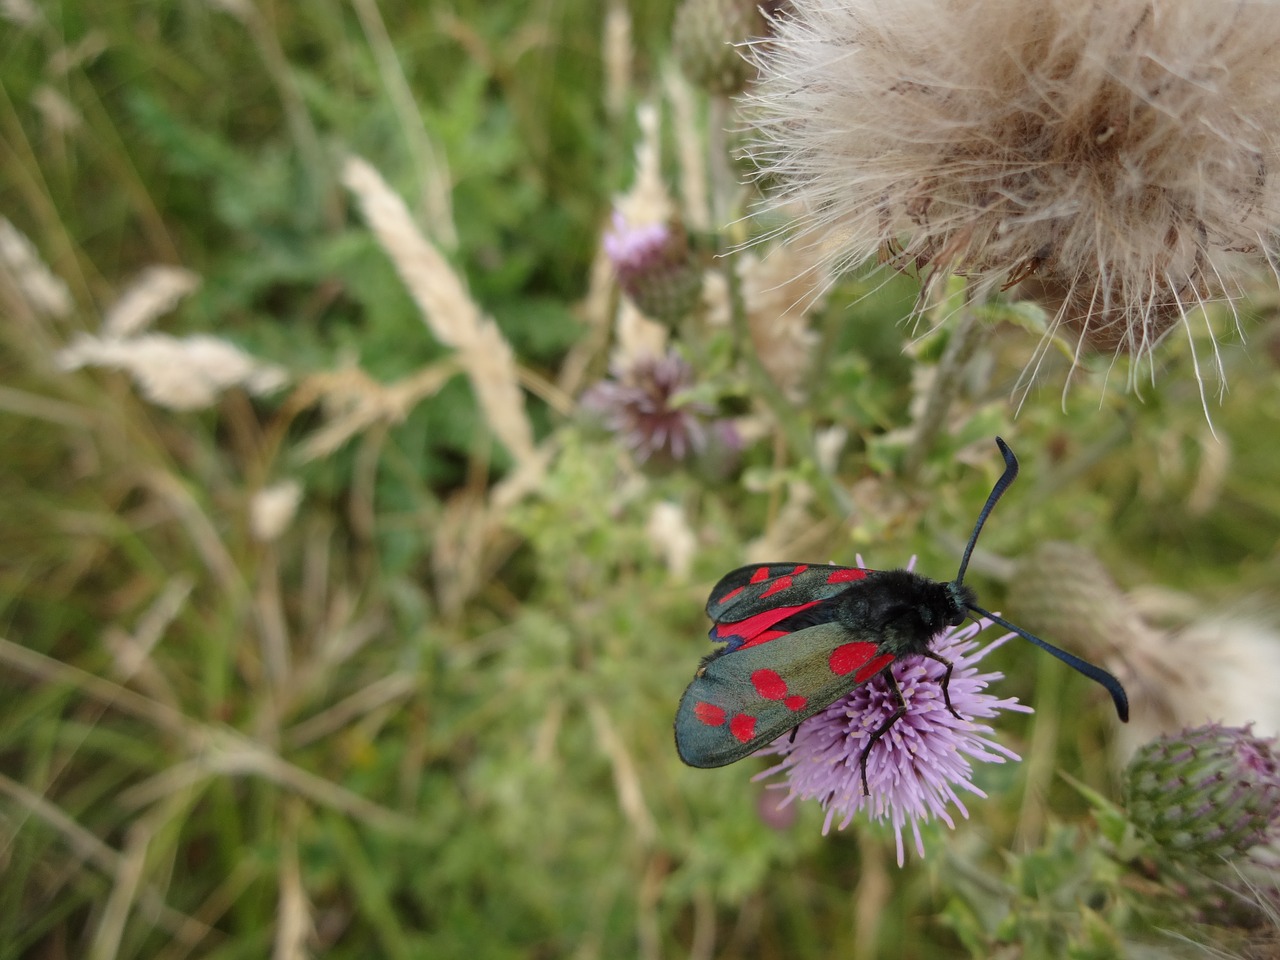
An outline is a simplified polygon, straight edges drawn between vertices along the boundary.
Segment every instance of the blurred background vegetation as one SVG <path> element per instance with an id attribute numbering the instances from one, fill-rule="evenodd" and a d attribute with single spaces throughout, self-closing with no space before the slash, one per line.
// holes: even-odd
<path id="1" fill-rule="evenodd" d="M 779 818 L 754 760 L 713 772 L 682 767 L 670 739 L 675 704 L 707 647 L 702 602 L 717 576 L 750 558 L 905 564 L 945 580 L 1000 465 L 990 438 L 1000 432 L 1021 456 L 1024 476 L 995 514 L 972 580 L 988 606 L 1018 611 L 1003 591 L 1008 562 L 1044 540 L 1072 540 L 1097 554 L 1125 588 L 1158 583 L 1214 608 L 1269 604 L 1280 560 L 1280 417 L 1273 289 L 1237 305 L 1249 345 L 1217 315 L 1229 392 L 1203 409 L 1186 336 L 1174 335 L 1130 394 L 1121 362 L 1089 361 L 1062 397 L 1067 362 L 1054 351 L 1026 400 L 1013 387 L 1039 341 L 1044 317 L 1017 305 L 991 304 L 946 422 L 909 470 L 911 439 L 952 327 L 915 339 L 903 322 L 917 290 L 911 277 L 846 279 L 812 318 L 821 345 L 801 403 L 762 383 L 732 327 L 685 337 L 702 399 L 751 424 L 737 471 L 641 470 L 610 436 L 576 413 L 576 397 L 607 373 L 618 295 L 598 253 L 613 201 L 635 178 L 638 104 L 660 104 L 664 172 L 678 190 L 681 144 L 672 116 L 671 2 L 377 2 L 11 2 L 0 35 L 0 212 L 34 250 L 7 236 L 0 390 L 0 758 L 0 957 L 860 957 L 1197 955 L 1140 906 L 1162 899 L 1099 834 L 1089 800 L 1058 771 L 1114 797 L 1110 706 L 1090 684 L 1019 643 L 993 656 L 1034 716 L 1006 717 L 998 736 L 1028 761 L 976 772 L 987 793 L 955 831 L 927 831 L 928 857 L 895 867 L 891 834 L 863 824 L 822 837 L 820 810 L 804 805 Z M 109 308 L 155 264 L 183 268 L 200 280 L 154 330 L 230 341 L 288 382 L 277 390 L 228 389 L 200 409 L 166 409 L 122 371 L 66 368 L 64 347 L 100 330 Z M 535 451 L 502 443 L 452 348 L 429 323 L 341 177 L 350 155 L 376 168 L 512 350 Z M 298 496 L 292 521 L 264 531 L 252 520 L 270 489 Z M 725 101 L 685 91 L 701 129 L 733 116 Z M 678 506 L 687 559 L 652 521 L 659 504 Z M 70 297 L 42 308 L 32 291 L 43 262 Z M 815 431 L 847 431 L 836 457 L 807 456 Z M 741 224 L 701 248 L 747 239 Z"/>

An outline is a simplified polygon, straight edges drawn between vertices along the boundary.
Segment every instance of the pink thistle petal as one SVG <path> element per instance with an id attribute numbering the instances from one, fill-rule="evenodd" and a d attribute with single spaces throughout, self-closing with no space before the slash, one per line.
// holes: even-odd
<path id="1" fill-rule="evenodd" d="M 978 662 L 1015 635 L 1009 633 L 981 646 L 976 636 L 992 624 L 985 618 L 965 627 L 948 629 L 934 642 L 933 651 L 954 663 L 949 688 L 951 703 L 965 720 L 956 719 L 946 708 L 941 683 L 945 666 L 924 657 L 906 657 L 890 665 L 907 707 L 906 713 L 878 743 L 866 760 L 870 796 L 862 795 L 860 759 L 867 738 L 887 720 L 895 706 L 888 678 L 882 673 L 799 726 L 795 739 L 781 738 L 765 750 L 782 756 L 780 762 L 759 776 L 784 775 L 788 799 L 817 799 L 826 811 L 822 832 L 847 827 L 861 810 L 873 821 L 888 821 L 895 834 L 899 866 L 905 861 L 904 829 L 909 826 L 918 855 L 925 855 L 920 824 L 936 819 L 954 829 L 953 807 L 965 819 L 969 815 L 961 794 L 987 795 L 972 782 L 973 762 L 998 763 L 1020 759 L 1016 753 L 986 736 L 993 728 L 977 721 L 996 717 L 1001 711 L 1031 712 L 1028 706 L 984 692 L 989 683 L 1003 678 L 999 672 L 979 672 Z"/>

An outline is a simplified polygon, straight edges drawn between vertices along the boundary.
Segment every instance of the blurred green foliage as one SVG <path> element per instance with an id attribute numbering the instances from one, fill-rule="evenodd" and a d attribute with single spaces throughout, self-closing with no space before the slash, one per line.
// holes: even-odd
<path id="1" fill-rule="evenodd" d="M 610 440 L 585 429 L 555 397 L 605 373 L 608 348 L 581 308 L 612 199 L 632 178 L 636 102 L 661 97 L 672 3 L 630 3 L 632 89 L 616 115 L 603 98 L 607 3 L 321 3 L 41 3 L 0 32 L 0 207 L 74 294 L 71 318 L 38 318 L 7 302 L 0 362 L 0 603 L 5 639 L 0 650 L 0 957 L 611 957 L 1112 957 L 1158 937 L 1076 790 L 1051 775 L 1028 800 L 1015 767 L 977 772 L 990 794 L 954 832 L 926 829 L 929 859 L 896 869 L 887 832 L 862 826 L 823 838 L 820 811 L 805 807 L 789 827 L 766 825 L 754 760 L 719 772 L 682 768 L 671 745 L 671 716 L 705 644 L 704 592 L 784 510 L 794 480 L 875 494 L 894 509 L 841 516 L 821 499 L 793 543 L 812 558 L 897 566 L 918 553 L 922 571 L 945 579 L 1000 464 L 971 454 L 1001 431 L 1023 457 L 1023 477 L 983 539 L 987 554 L 1010 555 L 1044 538 L 1082 539 L 1130 583 L 1158 582 L 1222 602 L 1275 584 L 1280 513 L 1277 379 L 1270 305 L 1248 318 L 1255 350 L 1223 346 L 1231 391 L 1206 424 L 1185 337 L 1160 351 L 1158 385 L 1126 395 L 1123 374 L 1096 360 L 1060 404 L 1061 357 L 1016 413 L 1015 381 L 1041 334 L 1034 309 L 992 305 L 986 365 L 965 385 L 965 416 L 937 437 L 915 477 L 901 477 L 920 370 L 939 365 L 949 329 L 912 342 L 902 324 L 917 290 L 908 276 L 847 279 L 828 298 L 810 397 L 770 422 L 804 447 L 815 429 L 840 424 L 851 436 L 831 476 L 779 437 L 749 447 L 741 476 L 715 484 L 681 470 L 644 481 Z M 337 178 L 350 153 L 380 169 L 499 326 L 527 377 L 529 416 L 553 464 L 535 493 L 500 509 L 489 496 L 513 467 L 462 377 L 323 457 L 299 453 L 326 413 L 292 393 L 254 399 L 233 391 L 212 410 L 178 414 L 146 404 L 121 374 L 57 371 L 52 357 L 150 263 L 191 268 L 203 283 L 161 326 L 169 334 L 213 333 L 287 369 L 294 380 L 356 368 L 380 385 L 450 360 Z M 1040 763 L 1110 792 L 1105 723 L 1092 708 L 999 730 L 1002 742 L 1057 745 Z M 733 358 L 743 347 L 722 330 L 702 343 L 709 394 L 725 411 L 759 411 L 769 398 Z M 1033 703 L 1093 695 L 1024 649 L 1005 649 L 1006 690 Z M 247 518 L 253 493 L 287 475 L 305 490 L 299 515 L 278 542 L 254 538 Z M 657 502 L 680 504 L 697 535 L 693 572 L 674 576 L 645 529 Z M 994 607 L 1000 589 L 986 566 L 973 579 Z M 1213 474 L 1212 444 L 1229 451 L 1230 469 Z"/>

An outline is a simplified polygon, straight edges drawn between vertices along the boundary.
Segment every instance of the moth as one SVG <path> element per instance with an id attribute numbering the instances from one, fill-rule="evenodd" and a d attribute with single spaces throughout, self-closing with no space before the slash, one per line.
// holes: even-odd
<path id="1" fill-rule="evenodd" d="M 709 638 L 725 645 L 703 659 L 681 700 L 675 720 L 675 741 L 680 758 L 690 766 L 707 768 L 727 765 L 752 754 L 797 726 L 904 657 L 931 658 L 946 667 L 941 684 L 946 708 L 960 720 L 949 698 L 952 663 L 930 649 L 933 642 L 946 628 L 958 626 L 975 613 L 1026 639 L 1104 687 L 1112 697 L 1119 718 L 1127 723 L 1129 710 L 1125 689 L 1111 673 L 1035 636 L 977 605 L 975 593 L 962 582 L 973 550 L 990 512 L 1018 475 L 1018 461 L 1004 440 L 995 438 L 1006 465 L 978 517 L 954 580 L 943 583 L 906 570 L 876 570 L 816 563 L 777 562 L 745 565 L 724 576 L 712 590 L 705 609 L 713 623 Z M 870 752 L 907 710 L 900 690 L 891 682 L 897 709 L 869 737 L 859 760 L 864 795 L 868 792 L 866 767 Z"/>

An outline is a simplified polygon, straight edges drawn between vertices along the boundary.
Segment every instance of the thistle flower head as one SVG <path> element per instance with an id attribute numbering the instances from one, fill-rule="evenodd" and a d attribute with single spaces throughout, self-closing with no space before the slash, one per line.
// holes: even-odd
<path id="1" fill-rule="evenodd" d="M 708 404 L 688 398 L 687 394 L 694 384 L 694 369 L 672 350 L 663 356 L 642 355 L 634 358 L 626 368 L 615 365 L 612 377 L 595 385 L 583 395 L 582 404 L 587 411 L 599 415 L 606 428 L 616 434 L 640 463 L 682 461 L 707 447 L 707 419 L 713 411 Z"/>
<path id="2" fill-rule="evenodd" d="M 1008 590 L 1022 625 L 1071 649 L 1100 659 L 1124 681 L 1133 705 L 1131 722 L 1115 730 L 1111 748 L 1122 763 L 1152 739 L 1213 721 L 1234 726 L 1250 724 L 1264 737 L 1280 735 L 1280 700 L 1273 694 L 1280 681 L 1280 631 L 1258 613 L 1242 612 L 1239 604 L 1205 615 L 1178 616 L 1173 623 L 1166 622 L 1190 599 L 1162 591 L 1158 608 L 1144 609 L 1137 594 L 1122 591 L 1096 556 L 1077 543 L 1045 542 L 1019 561 Z"/>
<path id="3" fill-rule="evenodd" d="M 1219 866 L 1223 860 L 1244 857 L 1252 848 L 1280 837 L 1280 770 L 1276 742 L 1255 737 L 1249 727 L 1237 728 L 1209 725 L 1158 739 L 1141 749 L 1125 771 L 1125 804 L 1131 821 L 1154 841 L 1164 857 L 1209 868 Z"/>
<path id="4" fill-rule="evenodd" d="M 773 39 L 757 48 L 761 79 L 752 97 L 760 139 L 752 151 L 763 175 L 780 184 L 781 201 L 803 207 L 799 230 L 837 238 L 835 259 L 846 267 L 891 250 L 897 263 L 937 273 L 960 272 L 993 287 L 1035 278 L 1057 324 L 1074 330 L 1087 345 L 1107 350 L 1146 352 L 1176 323 L 1230 281 L 1229 254 L 1270 249 L 1280 216 L 1280 57 L 1280 3 L 1231 0 L 1113 0 L 1107 2 L 993 0 L 796 0 L 792 14 L 775 22 Z"/>
<path id="5" fill-rule="evenodd" d="M 754 68 L 735 45 L 765 32 L 765 20 L 755 0 L 684 0 L 676 14 L 673 30 L 673 44 L 676 57 L 687 78 L 694 84 L 716 94 L 727 95 L 739 92 L 752 79 Z"/>
<path id="6" fill-rule="evenodd" d="M 673 325 L 698 305 L 702 287 L 702 273 L 692 255 L 683 229 L 673 222 L 652 222 L 632 224 L 619 212 L 614 212 L 612 229 L 605 235 L 603 244 L 606 255 L 613 265 L 621 288 L 645 315 Z"/>
<path id="7" fill-rule="evenodd" d="M 1016 753 L 988 738 L 993 728 L 980 722 L 1006 710 L 1030 712 L 1030 708 L 985 692 L 988 684 L 1003 677 L 999 672 L 979 672 L 978 664 L 988 653 L 1014 636 L 1008 634 L 980 647 L 977 635 L 992 624 L 986 618 L 960 628 L 947 628 L 931 648 L 954 665 L 948 688 L 951 703 L 964 720 L 957 719 L 946 709 L 942 685 L 945 666 L 923 657 L 906 657 L 799 726 L 794 742 L 782 737 L 768 749 L 784 758 L 762 776 L 783 774 L 789 799 L 817 799 L 826 811 L 825 833 L 839 816 L 838 829 L 844 829 L 862 809 L 872 820 L 889 822 L 895 833 L 899 866 L 905 861 L 904 831 L 909 825 L 918 855 L 925 855 L 920 824 L 937 818 L 954 829 L 950 806 L 969 816 L 960 793 L 987 796 L 971 781 L 973 761 L 996 763 L 1020 759 Z M 897 707 L 887 672 L 892 671 L 907 711 L 876 744 L 867 758 L 868 797 L 862 790 L 860 760 L 869 737 L 887 721 Z"/>

